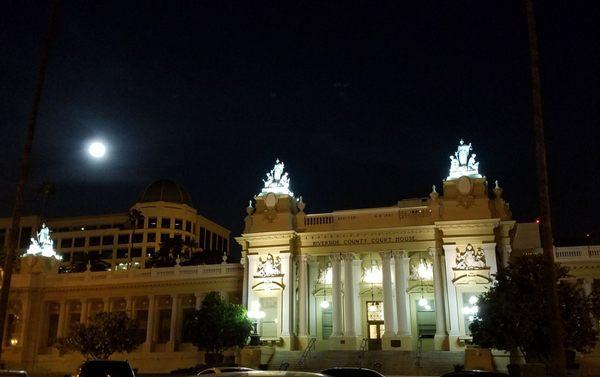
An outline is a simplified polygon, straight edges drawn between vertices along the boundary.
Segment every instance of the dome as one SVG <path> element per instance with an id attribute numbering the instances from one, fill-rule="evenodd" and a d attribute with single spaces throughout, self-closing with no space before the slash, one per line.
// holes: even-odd
<path id="1" fill-rule="evenodd" d="M 166 179 L 162 179 L 154 182 L 149 185 L 142 191 L 137 200 L 138 203 L 161 201 L 174 203 L 185 204 L 192 206 L 191 198 L 187 191 L 179 184 L 173 181 Z"/>

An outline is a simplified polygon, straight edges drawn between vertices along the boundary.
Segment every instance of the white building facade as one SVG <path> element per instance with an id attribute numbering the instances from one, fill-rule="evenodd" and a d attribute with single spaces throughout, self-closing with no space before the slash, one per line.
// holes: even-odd
<path id="1" fill-rule="evenodd" d="M 290 190 L 290 180 L 282 162 L 277 161 L 273 170 L 267 174 L 263 189 L 248 206 L 244 232 L 236 239 L 243 249 L 242 261 L 245 269 L 243 303 L 264 313 L 257 326 L 263 342 L 287 350 L 302 349 L 315 337 L 317 350 L 353 350 L 363 348 L 374 350 L 461 350 L 471 341 L 468 326 L 477 310 L 477 296 L 489 287 L 493 274 L 508 260 L 511 250 L 510 232 L 516 226 L 497 182 L 490 199 L 487 179 L 481 175 L 470 144 L 466 145 L 461 141 L 456 152 L 451 158 L 449 177 L 443 183 L 443 196 L 437 193 L 435 185 L 427 198 L 401 200 L 395 205 L 388 207 L 335 211 L 330 213 L 308 214 L 302 197 L 295 197 Z"/>

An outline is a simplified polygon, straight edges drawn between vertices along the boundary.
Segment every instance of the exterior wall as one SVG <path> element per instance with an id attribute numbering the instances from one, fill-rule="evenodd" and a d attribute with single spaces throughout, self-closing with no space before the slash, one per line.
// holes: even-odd
<path id="1" fill-rule="evenodd" d="M 463 314 L 464 296 L 481 292 L 489 286 L 492 274 L 506 262 L 510 248 L 510 231 L 515 225 L 499 187 L 494 189 L 495 199 L 489 199 L 486 178 L 462 178 L 444 181 L 444 197 L 433 190 L 429 198 L 401 200 L 395 206 L 337 211 L 323 214 L 305 214 L 305 202 L 286 193 L 262 193 L 255 197 L 255 207 L 247 208 L 244 233 L 235 240 L 242 246 L 246 269 L 245 301 L 249 307 L 259 305 L 264 296 L 277 300 L 278 312 L 266 316 L 266 321 L 278 321 L 277 332 L 269 332 L 268 340 L 284 349 L 303 349 L 308 343 L 308 339 L 315 337 L 318 349 L 359 349 L 368 343 L 375 347 L 380 347 L 368 339 L 376 328 L 382 349 L 397 350 L 435 349 L 440 350 L 462 350 L 469 343 L 468 320 Z M 415 272 L 421 262 L 431 276 L 422 279 Z M 374 269 L 378 271 L 378 280 L 371 282 L 367 276 Z M 289 288 L 296 285 L 298 294 L 290 301 Z M 331 269 L 331 282 L 324 282 L 322 278 Z M 461 264 L 460 259 L 468 254 L 472 258 Z M 331 302 L 327 309 L 320 308 L 323 301 Z M 295 270 L 288 267 L 289 260 L 296 265 Z M 382 318 L 375 320 L 373 313 L 380 313 Z M 369 303 L 382 302 L 383 308 Z"/>
<path id="2" fill-rule="evenodd" d="M 8 332 L 4 343 L 5 359 L 9 368 L 23 368 L 35 373 L 71 373 L 82 361 L 82 356 L 73 352 L 59 357 L 57 350 L 51 346 L 53 332 L 52 327 L 56 325 L 56 337 L 66 336 L 71 321 L 86 322 L 90 316 L 99 311 L 125 311 L 130 317 L 140 319 L 147 341 L 131 354 L 112 356 L 116 359 L 128 359 L 141 373 L 167 373 L 172 370 L 192 366 L 203 362 L 203 355 L 186 340 L 183 331 L 184 314 L 199 306 L 204 296 L 211 291 L 221 292 L 222 296 L 234 302 L 241 303 L 242 280 L 242 267 L 237 264 L 229 264 L 117 271 L 56 274 L 57 264 L 48 258 L 29 256 L 22 258 L 21 273 L 13 275 L 9 313 L 23 319 L 18 321 L 12 333 Z M 50 317 L 58 315 L 58 322 L 52 322 Z M 160 324 L 160 318 L 169 322 Z"/>

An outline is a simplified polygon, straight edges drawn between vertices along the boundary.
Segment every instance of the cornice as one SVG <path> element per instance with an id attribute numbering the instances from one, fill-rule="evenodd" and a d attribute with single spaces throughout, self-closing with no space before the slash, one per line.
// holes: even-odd
<path id="1" fill-rule="evenodd" d="M 431 225 L 424 225 L 422 226 L 394 227 L 386 228 L 363 229 L 351 230 L 319 231 L 321 232 L 308 232 L 298 233 L 298 237 L 302 240 L 334 238 L 348 238 L 364 236 L 364 235 L 377 236 L 392 234 L 410 235 L 417 234 L 425 234 L 435 232 L 435 226 Z"/>

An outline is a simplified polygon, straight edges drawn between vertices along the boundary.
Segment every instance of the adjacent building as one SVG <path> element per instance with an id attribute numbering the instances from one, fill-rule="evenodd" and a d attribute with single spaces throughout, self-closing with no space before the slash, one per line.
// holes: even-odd
<path id="1" fill-rule="evenodd" d="M 179 184 L 165 179 L 153 183 L 143 190 L 132 208 L 142 212 L 144 219 L 133 226 L 127 213 L 46 219 L 47 229 L 37 215 L 23 218 L 21 229 L 20 248 L 28 248 L 32 239 L 44 243 L 53 242 L 54 248 L 62 260 L 42 256 L 26 255 L 21 258 L 19 270 L 13 275 L 5 335 L 3 358 L 9 368 L 22 368 L 34 373 L 71 373 L 82 360 L 81 354 L 71 353 L 60 356 L 54 345 L 56 339 L 67 335 L 73 323 L 85 323 L 96 313 L 102 311 L 123 311 L 138 321 L 144 344 L 134 352 L 120 357 L 129 359 L 140 372 L 168 372 L 175 369 L 192 366 L 202 362 L 202 356 L 190 342 L 189 334 L 183 331 L 183 324 L 209 291 L 217 291 L 228 300 L 239 303 L 242 286 L 242 269 L 240 265 L 227 263 L 230 239 L 230 231 L 201 215 L 194 208 L 189 195 Z M 179 238 L 198 244 L 200 249 L 225 254 L 221 264 L 144 268 L 146 260 L 160 247 L 160 242 L 169 238 Z M 104 271 L 94 271 L 91 265 L 77 273 L 59 273 L 61 267 L 94 259 L 104 260 Z M 9 224 L 9 219 L 0 219 L 0 227 L 4 236 Z M 48 241 L 48 228 L 53 230 L 50 234 L 52 241 Z"/>

